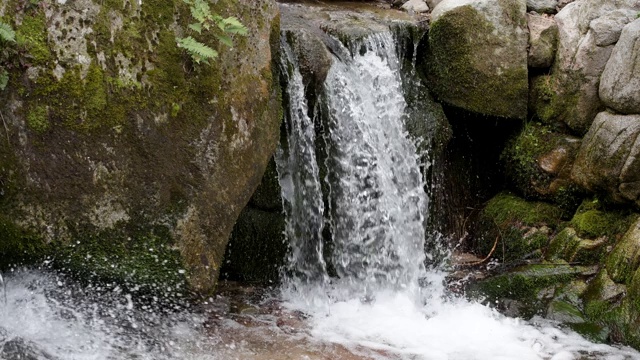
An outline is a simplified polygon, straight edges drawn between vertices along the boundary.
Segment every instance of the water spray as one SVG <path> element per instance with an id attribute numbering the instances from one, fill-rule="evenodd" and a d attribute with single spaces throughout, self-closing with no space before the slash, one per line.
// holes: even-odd
<path id="1" fill-rule="evenodd" d="M 8 302 L 7 299 L 6 284 L 2 276 L 2 272 L 0 272 L 0 285 L 2 285 L 3 289 L 4 298 L 5 306 L 6 307 Z"/>

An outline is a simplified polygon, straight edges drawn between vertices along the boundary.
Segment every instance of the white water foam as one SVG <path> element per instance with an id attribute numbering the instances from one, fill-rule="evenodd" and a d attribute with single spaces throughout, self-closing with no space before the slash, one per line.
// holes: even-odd
<path id="1" fill-rule="evenodd" d="M 357 352 L 364 348 L 372 350 L 367 356 L 384 359 L 466 360 L 533 360 L 640 359 L 640 354 L 632 349 L 591 343 L 572 331 L 562 329 L 550 322 L 540 319 L 532 322 L 506 317 L 486 306 L 447 294 L 444 289 L 444 273 L 425 270 L 423 249 L 425 235 L 423 227 L 426 201 L 415 148 L 403 128 L 406 105 L 403 98 L 394 44 L 390 34 L 378 34 L 362 41 L 361 46 L 352 46 L 353 60 L 345 64 L 336 58 L 325 83 L 330 115 L 330 134 L 326 139 L 328 172 L 334 172 L 326 180 L 330 189 L 329 214 L 335 253 L 331 256 L 338 276 L 322 282 L 299 282 L 283 288 L 283 295 L 288 307 L 310 315 L 311 334 L 314 339 L 343 345 Z M 304 238 L 293 239 L 292 247 L 305 242 Z M 312 167 L 316 164 L 297 164 Z"/>
<path id="2" fill-rule="evenodd" d="M 0 350 L 6 341 L 17 340 L 27 345 L 37 355 L 37 359 L 87 360 L 136 359 L 146 360 L 157 359 L 215 359 L 203 349 L 215 343 L 215 339 L 207 337 L 201 328 L 205 319 L 202 315 L 182 310 L 161 311 L 162 307 L 134 303 L 132 295 L 122 292 L 118 287 L 106 288 L 85 288 L 61 275 L 51 272 L 32 270 L 20 270 L 5 277 L 7 302 L 0 303 Z"/>

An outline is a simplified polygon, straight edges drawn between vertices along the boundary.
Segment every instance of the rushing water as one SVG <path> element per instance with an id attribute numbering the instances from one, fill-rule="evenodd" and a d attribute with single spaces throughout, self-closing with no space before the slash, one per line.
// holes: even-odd
<path id="1" fill-rule="evenodd" d="M 83 285 L 53 271 L 17 270 L 5 275 L 0 297 L 0 359 L 73 360 L 157 359 L 220 360 L 244 359 L 261 360 L 371 360 L 375 359 L 466 360 L 501 360 L 640 359 L 640 354 L 632 349 L 591 343 L 578 335 L 542 319 L 524 320 L 505 317 L 486 306 L 457 297 L 445 291 L 443 271 L 424 267 L 425 226 L 429 200 L 421 170 L 420 155 L 414 140 L 405 131 L 408 109 L 403 94 L 395 46 L 390 34 L 377 34 L 350 46 L 351 60 L 335 59 L 326 80 L 321 100 L 311 112 L 305 98 L 305 88 L 295 59 L 285 43 L 283 65 L 287 75 L 287 140 L 278 152 L 278 165 L 287 221 L 286 231 L 291 247 L 285 282 L 279 291 L 223 285 L 220 294 L 196 304 L 176 301 L 168 305 L 157 299 L 141 299 L 115 285 Z"/>

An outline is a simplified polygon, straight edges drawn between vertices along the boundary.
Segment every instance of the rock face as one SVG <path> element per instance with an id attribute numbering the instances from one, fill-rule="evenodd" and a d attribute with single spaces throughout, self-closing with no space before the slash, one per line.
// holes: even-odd
<path id="1" fill-rule="evenodd" d="M 551 66 L 553 62 L 557 48 L 558 34 L 558 27 L 553 18 L 532 14 L 527 14 L 527 20 L 529 31 L 529 41 L 528 66 L 536 68 L 547 68 Z"/>
<path id="2" fill-rule="evenodd" d="M 636 20 L 625 26 L 618 42 L 615 46 L 611 56 L 605 68 L 601 78 L 599 91 L 600 97 L 604 104 L 618 112 L 625 114 L 640 114 L 640 20 Z"/>
<path id="3" fill-rule="evenodd" d="M 9 262 L 26 260 L 22 254 L 45 255 L 55 251 L 58 265 L 102 279 L 148 283 L 150 288 L 179 286 L 186 280 L 191 288 L 205 293 L 215 285 L 228 238 L 236 218 L 255 190 L 278 140 L 280 120 L 277 81 L 273 78 L 271 65 L 272 43 L 278 44 L 277 5 L 267 0 L 216 3 L 214 10 L 225 16 L 236 15 L 249 29 L 249 36 L 234 38 L 235 49 L 224 48 L 212 35 L 199 38 L 220 51 L 212 65 L 196 64 L 185 51 L 176 46 L 176 36 L 199 36 L 186 28 L 192 20 L 188 6 L 182 1 L 104 2 L 81 0 L 63 2 L 48 2 L 48 6 L 18 7 L 11 1 L 2 1 L 4 15 L 13 20 L 21 52 L 16 52 L 17 62 L 11 68 L 9 87 L 0 95 L 6 139 L 0 145 L 0 266 L 5 267 Z"/>
<path id="4" fill-rule="evenodd" d="M 585 136 L 572 170 L 572 178 L 579 184 L 591 191 L 601 191 L 611 196 L 614 201 L 621 202 L 627 202 L 632 201 L 640 204 L 640 143 L 637 138 L 640 133 L 640 115 L 617 115 L 607 112 L 599 113 L 589 131 Z"/>
<path id="5" fill-rule="evenodd" d="M 427 70 L 430 80 L 439 99 L 452 105 L 481 114 L 522 119 L 526 117 L 528 84 L 527 75 L 527 50 L 528 37 L 526 25 L 526 4 L 524 0 L 484 0 L 476 1 L 444 0 L 432 11 L 432 23 L 429 35 L 429 50 Z"/>
<path id="6" fill-rule="evenodd" d="M 552 86 L 556 94 L 549 108 L 545 112 L 551 113 L 550 117 L 567 124 L 570 128 L 579 133 L 586 133 L 596 114 L 605 109 L 598 96 L 600 77 L 623 27 L 635 18 L 640 7 L 640 3 L 632 0 L 622 1 L 586 0 L 571 3 L 562 9 L 555 17 L 559 30 L 559 41 L 558 50 L 552 71 Z"/>

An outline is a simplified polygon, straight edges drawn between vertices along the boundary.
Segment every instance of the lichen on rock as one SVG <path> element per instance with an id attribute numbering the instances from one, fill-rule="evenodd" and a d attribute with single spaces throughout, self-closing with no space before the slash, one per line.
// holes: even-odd
<path id="1" fill-rule="evenodd" d="M 278 8 L 272 1 L 218 1 L 212 9 L 224 16 L 236 15 L 249 29 L 249 36 L 234 38 L 234 48 L 224 48 L 212 38 L 199 39 L 220 51 L 220 56 L 212 66 L 194 64 L 186 53 L 177 47 L 175 38 L 186 31 L 190 18 L 188 6 L 183 1 L 169 0 L 134 2 L 81 0 L 62 2 L 44 0 L 33 6 L 14 0 L 4 0 L 1 15 L 15 27 L 19 40 L 16 65 L 11 67 L 9 87 L 0 95 L 8 140 L 0 144 L 0 177 L 4 194 L 0 200 L 0 212 L 13 239 L 3 238 L 1 244 L 14 244 L 15 237 L 33 239 L 30 246 L 63 254 L 78 241 L 92 246 L 76 246 L 72 257 L 54 259 L 60 266 L 82 270 L 81 264 L 99 248 L 122 255 L 110 258 L 117 268 L 128 269 L 139 259 L 142 267 L 145 263 L 144 245 L 150 241 L 168 251 L 157 252 L 159 264 L 179 262 L 180 275 L 168 266 L 163 275 L 189 284 L 192 290 L 207 292 L 215 286 L 226 243 L 236 218 L 258 184 L 279 137 L 280 110 L 278 81 L 272 72 L 272 49 L 277 51 L 279 27 Z M 104 272 L 104 278 L 129 282 L 125 272 Z M 3 257 L 2 268 L 15 260 Z M 153 269 L 148 273 L 161 276 Z"/>

